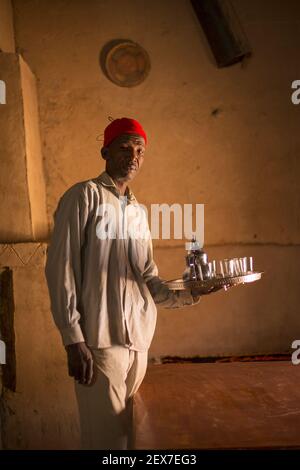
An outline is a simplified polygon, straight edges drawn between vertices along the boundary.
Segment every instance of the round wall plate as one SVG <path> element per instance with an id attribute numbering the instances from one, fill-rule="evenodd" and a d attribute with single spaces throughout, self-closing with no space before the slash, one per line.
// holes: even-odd
<path id="1" fill-rule="evenodd" d="M 138 44 L 131 41 L 120 41 L 116 44 L 113 44 L 112 47 L 105 51 L 105 55 L 103 63 L 105 73 L 110 80 L 117 85 L 124 87 L 133 87 L 143 82 L 147 76 L 150 70 L 150 58 L 146 51 Z"/>

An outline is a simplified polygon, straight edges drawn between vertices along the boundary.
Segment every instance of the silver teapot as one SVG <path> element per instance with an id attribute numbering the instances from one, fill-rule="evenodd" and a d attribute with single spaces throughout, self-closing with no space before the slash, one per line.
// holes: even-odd
<path id="1" fill-rule="evenodd" d="M 208 256 L 201 247 L 199 243 L 194 236 L 191 242 L 186 243 L 186 248 L 188 252 L 187 256 L 185 257 L 186 261 L 186 268 L 183 274 L 183 280 L 187 281 L 192 280 L 202 280 L 211 279 L 211 274 L 208 263 Z"/>

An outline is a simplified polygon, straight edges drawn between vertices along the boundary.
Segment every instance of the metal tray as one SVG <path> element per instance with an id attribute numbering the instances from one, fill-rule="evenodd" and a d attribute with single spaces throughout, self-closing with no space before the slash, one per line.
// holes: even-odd
<path id="1" fill-rule="evenodd" d="M 166 281 L 165 282 L 171 290 L 182 290 L 194 288 L 208 288 L 227 286 L 235 286 L 246 283 L 251 283 L 260 279 L 263 273 L 264 272 L 249 272 L 246 274 L 237 276 L 227 277 L 218 276 L 214 278 L 201 281 L 202 280 L 190 281 L 185 281 L 181 279 Z"/>

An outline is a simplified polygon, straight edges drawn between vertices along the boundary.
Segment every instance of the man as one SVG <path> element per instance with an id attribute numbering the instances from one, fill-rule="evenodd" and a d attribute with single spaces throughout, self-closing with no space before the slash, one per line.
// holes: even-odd
<path id="1" fill-rule="evenodd" d="M 141 125 L 135 119 L 123 118 L 112 121 L 104 130 L 104 145 L 100 152 L 106 163 L 106 170 L 96 178 L 78 183 L 67 190 L 60 200 L 54 215 L 55 224 L 45 269 L 50 295 L 52 313 L 67 352 L 69 375 L 75 379 L 75 388 L 79 409 L 82 443 L 84 449 L 127 449 L 130 445 L 132 409 L 132 398 L 138 389 L 145 375 L 147 366 L 147 354 L 154 333 L 156 320 L 156 304 L 168 308 L 173 308 L 197 304 L 200 299 L 198 292 L 179 291 L 175 292 L 169 290 L 159 277 L 157 267 L 153 259 L 151 238 L 125 237 L 122 230 L 130 209 L 138 204 L 128 185 L 139 172 L 144 162 L 147 137 Z M 111 223 L 115 213 L 122 223 Z"/>

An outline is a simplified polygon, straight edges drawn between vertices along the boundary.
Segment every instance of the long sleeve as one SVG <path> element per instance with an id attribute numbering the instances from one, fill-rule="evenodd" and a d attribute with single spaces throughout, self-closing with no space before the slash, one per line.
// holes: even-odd
<path id="1" fill-rule="evenodd" d="M 81 249 L 83 245 L 85 228 L 88 216 L 88 209 L 87 198 L 85 194 L 84 188 L 81 184 L 76 184 L 64 193 L 60 200 L 57 208 L 54 214 L 54 228 L 50 245 L 47 256 L 45 271 L 50 297 L 52 314 L 56 325 L 60 331 L 64 345 L 85 341 L 80 325 L 80 313 L 78 310 L 78 300 L 80 296 L 81 282 Z"/>
<path id="2" fill-rule="evenodd" d="M 193 297 L 190 291 L 185 290 L 181 291 L 174 291 L 170 289 L 158 275 L 158 269 L 156 264 L 153 258 L 153 251 L 152 242 L 149 238 L 148 251 L 148 258 L 143 275 L 144 279 L 153 298 L 155 303 L 159 306 L 166 308 L 178 308 L 190 305 L 194 305 L 200 302 L 201 296 Z"/>

